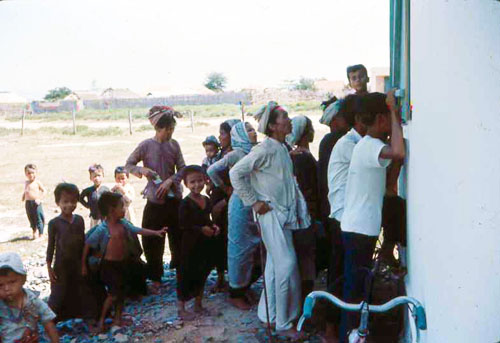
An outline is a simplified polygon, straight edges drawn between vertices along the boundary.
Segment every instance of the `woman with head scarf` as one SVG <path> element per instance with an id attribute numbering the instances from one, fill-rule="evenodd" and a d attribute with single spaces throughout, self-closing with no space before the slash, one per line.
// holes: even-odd
<path id="1" fill-rule="evenodd" d="M 140 143 L 127 159 L 125 168 L 132 174 L 140 178 L 145 175 L 148 181 L 143 193 L 147 201 L 143 214 L 142 227 L 154 230 L 159 230 L 164 227 L 168 227 L 169 246 L 171 255 L 170 268 L 176 268 L 178 264 L 179 252 L 181 239 L 178 227 L 178 206 L 183 193 L 180 184 L 182 177 L 182 169 L 186 167 L 179 143 L 172 138 L 176 123 L 175 117 L 177 113 L 169 106 L 153 106 L 149 112 L 148 118 L 155 129 L 155 136 Z M 160 285 L 163 269 L 163 258 L 165 243 L 165 238 L 153 237 L 143 237 L 142 242 L 147 263 L 147 275 L 152 280 L 156 292 Z M 136 165 L 142 161 L 143 167 Z"/>
<path id="2" fill-rule="evenodd" d="M 215 186 L 219 187 L 224 190 L 227 194 L 231 194 L 229 202 L 228 216 L 229 221 L 228 230 L 228 271 L 230 291 L 230 296 L 229 300 L 231 304 L 240 309 L 247 310 L 251 308 L 247 298 L 247 292 L 252 280 L 252 273 L 254 265 L 253 257 L 260 241 L 259 235 L 256 227 L 253 222 L 251 208 L 250 206 L 244 206 L 237 194 L 232 193 L 231 184 L 225 184 L 219 174 L 222 172 L 227 171 L 233 166 L 242 158 L 248 154 L 258 138 L 255 130 L 249 123 L 239 122 L 231 128 L 231 143 L 232 151 L 227 154 L 220 160 L 210 166 L 207 172 Z"/>
<path id="3" fill-rule="evenodd" d="M 309 149 L 309 144 L 314 140 L 314 129 L 311 120 L 305 116 L 292 117 L 292 131 L 286 138 L 288 144 L 294 149 L 291 153 L 291 157 L 293 165 L 294 173 L 300 189 L 306 201 L 309 212 L 313 220 L 313 226 L 315 220 L 319 218 L 319 213 L 317 171 L 317 162 Z M 313 290 L 316 276 L 316 239 L 315 232 L 311 227 L 306 229 L 294 231 L 293 235 L 294 243 L 298 261 L 300 274 L 301 278 L 302 300 Z"/>
<path id="4" fill-rule="evenodd" d="M 224 274 L 227 267 L 227 249 L 228 215 L 228 207 L 229 197 L 232 191 L 229 178 L 228 171 L 226 170 L 217 175 L 222 178 L 224 185 L 229 185 L 228 188 L 223 189 L 217 186 L 209 191 L 210 198 L 213 205 L 212 214 L 215 223 L 221 229 L 221 233 L 216 239 L 215 245 L 214 264 L 217 270 L 218 280 L 214 290 L 217 292 L 225 290 L 225 283 Z M 231 142 L 231 130 L 233 126 L 242 121 L 238 119 L 229 119 L 220 124 L 219 131 L 219 141 L 221 150 L 217 159 L 218 161 L 232 151 Z"/>

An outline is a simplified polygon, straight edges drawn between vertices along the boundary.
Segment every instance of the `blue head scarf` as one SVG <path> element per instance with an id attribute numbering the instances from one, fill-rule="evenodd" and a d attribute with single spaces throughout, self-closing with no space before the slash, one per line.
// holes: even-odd
<path id="1" fill-rule="evenodd" d="M 253 145 L 249 138 L 248 133 L 245 126 L 245 123 L 240 121 L 232 127 L 231 132 L 231 145 L 233 150 L 238 149 L 243 150 L 247 154 L 249 153 Z"/>

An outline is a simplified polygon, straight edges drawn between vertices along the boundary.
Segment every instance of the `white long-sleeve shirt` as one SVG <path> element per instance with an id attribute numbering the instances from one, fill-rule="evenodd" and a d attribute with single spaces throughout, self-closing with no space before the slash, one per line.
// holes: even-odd
<path id="1" fill-rule="evenodd" d="M 232 167 L 230 171 L 230 178 L 234 190 L 242 200 L 245 206 L 250 206 L 259 201 L 269 201 L 271 206 L 285 213 L 296 207 L 295 189 L 295 185 L 292 162 L 288 150 L 284 144 L 272 138 L 267 137 L 247 155 Z"/>
<path id="2" fill-rule="evenodd" d="M 351 162 L 352 155 L 355 145 L 363 138 L 353 127 L 348 133 L 338 140 L 331 153 L 328 166 L 328 198 L 330 206 L 330 218 L 334 218 L 340 222 L 341 222 L 344 209 L 345 190 L 347 184 L 349 167 Z"/>

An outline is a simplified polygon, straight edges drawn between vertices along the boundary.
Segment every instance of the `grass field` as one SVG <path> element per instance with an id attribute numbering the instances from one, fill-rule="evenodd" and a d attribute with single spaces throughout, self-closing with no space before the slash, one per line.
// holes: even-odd
<path id="1" fill-rule="evenodd" d="M 26 124 L 27 128 L 24 136 L 19 136 L 19 129 L 3 128 L 0 121 L 0 154 L 2 158 L 0 162 L 0 235 L 0 242 L 29 234 L 30 230 L 21 200 L 24 178 L 24 164 L 35 163 L 39 169 L 39 179 L 48 187 L 48 194 L 43 202 L 47 221 L 57 215 L 57 208 L 54 202 L 52 193 L 56 185 L 63 180 L 77 184 L 81 190 L 90 185 L 87 169 L 90 164 L 98 162 L 105 167 L 105 183 L 111 184 L 113 180 L 112 172 L 116 166 L 123 165 L 129 155 L 139 142 L 154 135 L 154 131 L 147 120 L 134 120 L 134 132 L 131 136 L 128 131 L 128 123 L 122 120 L 105 122 L 88 120 L 77 127 L 77 135 L 72 134 L 71 122 L 61 121 L 52 121 L 47 123 L 31 122 Z M 197 117 L 193 132 L 189 118 L 179 118 L 174 137 L 180 144 L 187 164 L 200 164 L 204 156 L 204 151 L 201 143 L 207 135 L 218 135 L 219 124 L 230 117 L 202 118 Z M 142 212 L 145 202 L 139 195 L 145 184 L 144 180 L 131 176 L 131 183 L 135 189 L 137 198 L 133 204 L 138 219 L 142 217 Z M 316 136 L 311 148 L 312 153 L 317 156 L 319 142 L 328 129 L 318 123 L 319 115 L 307 113 L 315 124 Z M 79 205 L 77 212 L 88 219 L 88 211 Z M 303 111 L 297 112 L 290 110 L 292 116 L 307 112 Z M 6 244 L 0 244 L 0 252 L 6 248 Z M 254 119 L 249 117 L 249 122 L 256 126 Z"/>
<path id="2" fill-rule="evenodd" d="M 241 110 L 238 105 L 226 104 L 218 105 L 183 105 L 175 106 L 175 109 L 186 114 L 193 111 L 196 118 L 213 117 L 222 117 L 241 116 Z M 105 121 L 128 120 L 128 109 L 95 110 L 85 109 L 77 112 L 76 116 L 78 121 Z M 46 113 L 34 114 L 26 117 L 27 120 L 46 121 L 72 121 L 72 112 L 48 112 Z M 284 104 L 291 111 L 299 113 L 306 112 L 312 112 L 319 111 L 319 102 L 315 101 L 306 101 Z M 133 120 L 146 119 L 148 108 L 133 108 L 131 111 Z M 15 113 L 3 117 L 9 121 L 20 121 L 22 113 Z M 245 107 L 245 112 L 252 112 L 258 109 L 259 105 Z"/>

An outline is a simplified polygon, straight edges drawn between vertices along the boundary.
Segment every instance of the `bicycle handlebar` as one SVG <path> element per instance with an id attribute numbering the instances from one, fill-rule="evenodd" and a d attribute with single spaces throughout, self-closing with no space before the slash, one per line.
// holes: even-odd
<path id="1" fill-rule="evenodd" d="M 313 291 L 306 297 L 303 308 L 303 313 L 299 321 L 297 329 L 300 331 L 305 320 L 311 318 L 314 305 L 317 298 L 324 299 L 347 311 L 360 311 L 367 305 L 364 301 L 358 304 L 347 303 L 327 292 L 323 291 Z M 368 305 L 368 311 L 376 313 L 385 312 L 397 306 L 404 304 L 412 304 L 415 309 L 414 315 L 417 328 L 420 330 L 427 330 L 425 309 L 421 303 L 414 298 L 405 296 L 400 296 L 380 305 Z"/>

